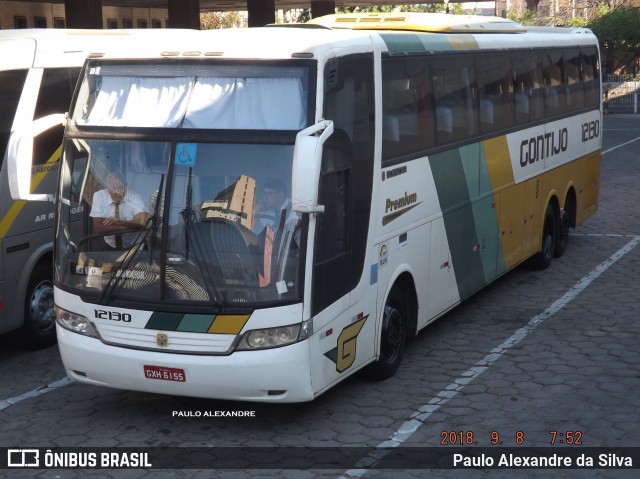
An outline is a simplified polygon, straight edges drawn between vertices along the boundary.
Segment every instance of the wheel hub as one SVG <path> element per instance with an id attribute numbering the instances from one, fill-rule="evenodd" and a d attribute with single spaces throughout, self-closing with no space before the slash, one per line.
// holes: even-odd
<path id="1" fill-rule="evenodd" d="M 30 310 L 31 318 L 35 327 L 42 331 L 49 329 L 55 323 L 54 300 L 54 293 L 52 281 L 41 281 L 34 289 L 30 299 Z"/>

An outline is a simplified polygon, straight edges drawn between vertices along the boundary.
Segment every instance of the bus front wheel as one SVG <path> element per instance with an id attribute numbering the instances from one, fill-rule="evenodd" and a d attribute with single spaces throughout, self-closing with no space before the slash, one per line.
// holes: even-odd
<path id="1" fill-rule="evenodd" d="M 380 354 L 378 360 L 368 367 L 368 376 L 375 379 L 386 379 L 391 377 L 395 374 L 399 367 L 406 347 L 407 327 L 408 310 L 405 297 L 397 288 L 394 288 L 389 295 L 384 310 L 380 338 Z"/>
<path id="2" fill-rule="evenodd" d="M 52 264 L 46 260 L 34 268 L 26 291 L 23 324 L 21 328 L 17 333 L 20 345 L 29 349 L 39 349 L 50 346 L 56 342 L 55 318 L 52 275 Z"/>

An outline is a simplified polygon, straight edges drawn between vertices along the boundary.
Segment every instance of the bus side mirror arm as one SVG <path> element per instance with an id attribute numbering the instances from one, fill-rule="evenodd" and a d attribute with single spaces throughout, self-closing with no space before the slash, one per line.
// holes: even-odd
<path id="1" fill-rule="evenodd" d="M 322 120 L 314 125 L 302 130 L 297 134 L 293 157 L 292 180 L 292 211 L 299 213 L 307 213 L 316 214 L 324 212 L 324 206 L 316 204 L 318 200 L 319 180 L 321 167 L 323 146 L 328 137 L 334 132 L 333 122 L 329 120 Z"/>
<path id="2" fill-rule="evenodd" d="M 10 192 L 13 200 L 42 201 L 54 201 L 56 195 L 50 194 L 32 194 L 30 191 L 31 185 L 33 154 L 33 142 L 34 138 L 49 129 L 55 126 L 64 125 L 65 121 L 65 114 L 52 114 L 31 122 L 25 127 L 12 132 L 9 139 L 6 158 Z"/>

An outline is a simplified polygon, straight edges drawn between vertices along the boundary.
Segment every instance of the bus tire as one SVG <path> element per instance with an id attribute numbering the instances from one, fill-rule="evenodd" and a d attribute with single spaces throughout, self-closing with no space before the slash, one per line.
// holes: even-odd
<path id="1" fill-rule="evenodd" d="M 17 338 L 20 345 L 28 349 L 41 349 L 53 345 L 56 341 L 56 334 L 52 274 L 52 265 L 48 260 L 38 264 L 33 271 L 26 290 L 23 325 L 17 332 Z"/>
<path id="2" fill-rule="evenodd" d="M 558 258 L 562 256 L 565 252 L 568 244 L 570 227 L 569 226 L 570 222 L 570 218 L 569 213 L 565 210 L 563 210 L 560 215 L 558 222 L 558 233 L 555 245 L 553 256 L 554 258 Z"/>
<path id="3" fill-rule="evenodd" d="M 565 253 L 569 240 L 569 233 L 571 227 L 575 226 L 575 213 L 576 209 L 575 194 L 572 189 L 570 190 L 565 201 L 564 207 L 561 211 L 558 223 L 558 235 L 554 252 L 554 257 L 559 258 Z"/>
<path id="4" fill-rule="evenodd" d="M 384 309 L 380 338 L 380 354 L 377 361 L 368 366 L 367 374 L 370 378 L 382 380 L 392 377 L 396 372 L 400 365 L 405 351 L 407 335 L 407 330 L 408 310 L 405 297 L 398 287 L 394 287 L 388 297 Z"/>
<path id="5" fill-rule="evenodd" d="M 553 258 L 556 246 L 558 233 L 558 224 L 556 212 L 552 204 L 549 203 L 545 213 L 542 240 L 542 249 L 532 257 L 530 263 L 532 268 L 538 270 L 543 270 L 549 267 Z"/>

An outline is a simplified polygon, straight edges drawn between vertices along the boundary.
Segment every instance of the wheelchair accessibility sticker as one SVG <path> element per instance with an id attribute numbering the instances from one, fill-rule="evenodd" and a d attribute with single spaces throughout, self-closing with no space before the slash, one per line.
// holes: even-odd
<path id="1" fill-rule="evenodd" d="M 193 143 L 178 143 L 176 147 L 175 157 L 174 160 L 174 164 L 180 166 L 195 166 L 197 148 L 197 144 Z"/>

